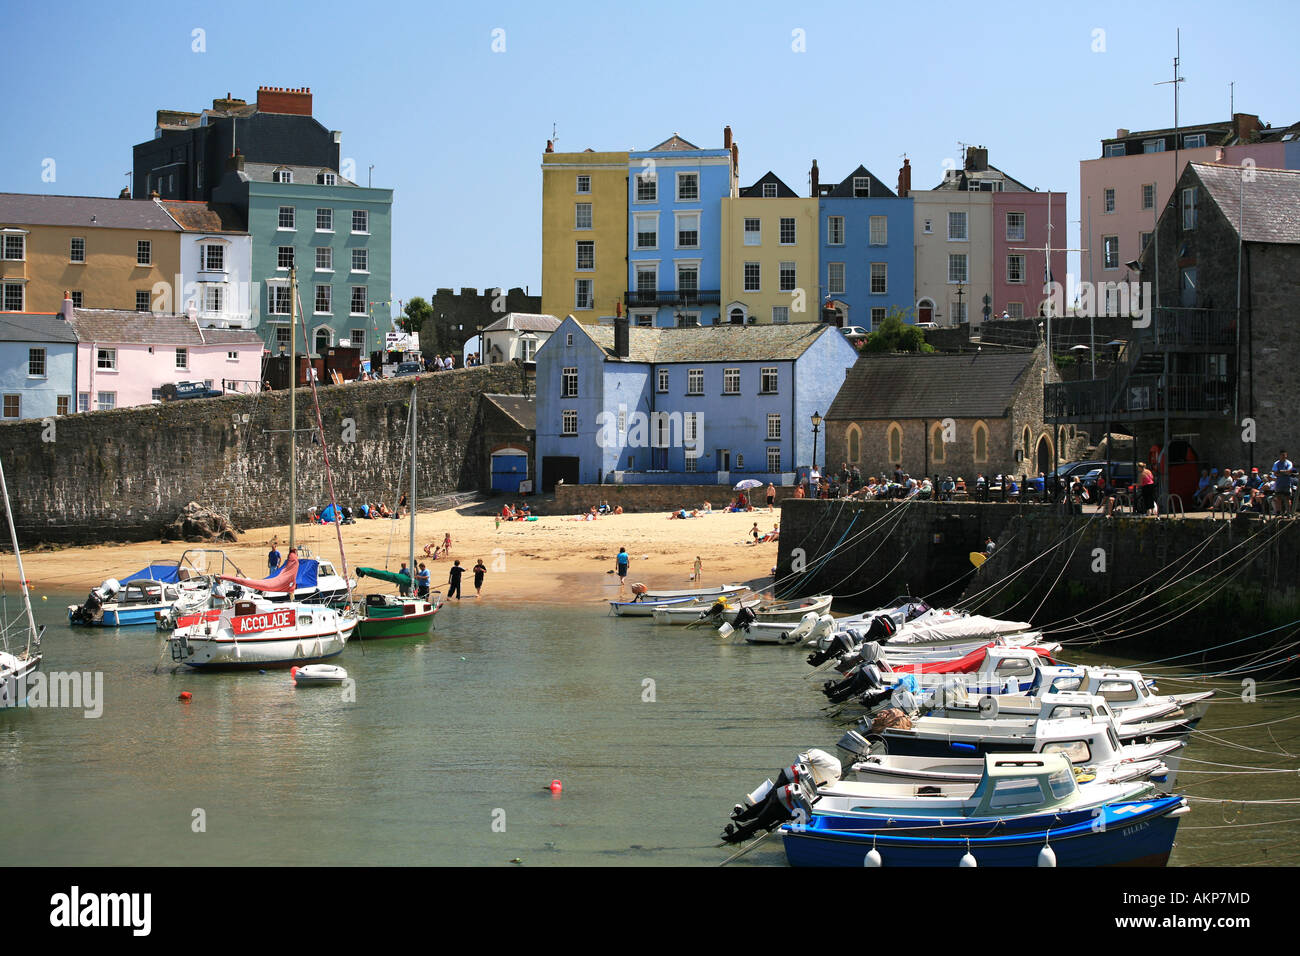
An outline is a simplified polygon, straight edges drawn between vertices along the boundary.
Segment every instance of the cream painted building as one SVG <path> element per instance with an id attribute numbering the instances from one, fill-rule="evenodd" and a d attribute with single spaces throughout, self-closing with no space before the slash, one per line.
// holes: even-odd
<path id="1" fill-rule="evenodd" d="M 910 192 L 914 201 L 915 271 L 916 316 L 918 322 L 932 321 L 944 327 L 961 325 L 973 318 L 978 323 L 984 295 L 992 295 L 992 249 L 989 241 L 993 212 L 993 193 L 964 190 L 942 189 Z"/>
<path id="2" fill-rule="evenodd" d="M 781 324 L 818 321 L 818 199 L 799 196 L 770 171 L 751 187 L 740 190 L 739 196 L 722 199 L 721 240 L 721 304 L 720 324 Z"/>
<path id="3" fill-rule="evenodd" d="M 603 318 L 611 321 L 626 291 L 627 198 L 628 152 L 600 152 L 556 153 L 549 141 L 543 159 L 542 285 L 541 312 L 555 316 L 573 315 L 580 322 L 596 322 Z"/>
<path id="4" fill-rule="evenodd" d="M 151 311 L 161 282 L 169 289 L 181 272 L 180 241 L 181 228 L 156 201 L 48 195 L 2 193 L 0 197 L 0 292 L 0 311 L 58 312 L 68 291 L 75 306 L 85 308 Z"/>

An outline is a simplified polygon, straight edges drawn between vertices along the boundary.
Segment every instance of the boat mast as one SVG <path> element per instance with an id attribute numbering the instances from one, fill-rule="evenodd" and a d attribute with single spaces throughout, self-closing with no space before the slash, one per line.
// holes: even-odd
<path id="1" fill-rule="evenodd" d="M 415 579 L 415 513 L 416 491 L 416 441 L 418 417 L 417 412 L 417 404 L 418 390 L 417 384 L 413 384 L 411 398 L 410 455 L 410 481 L 409 502 L 410 520 L 409 543 L 409 560 L 408 567 L 411 578 L 412 588 L 412 597 L 416 596 Z"/>
<path id="2" fill-rule="evenodd" d="M 3 496 L 8 526 L 16 557 L 20 589 L 22 593 L 24 607 L 29 626 L 27 649 L 30 651 L 33 636 L 39 644 L 39 633 L 36 628 L 31 604 L 29 591 L 23 567 L 21 555 L 13 519 L 2 463 L 0 463 L 0 492 Z"/>
<path id="3" fill-rule="evenodd" d="M 297 318 L 296 312 L 297 302 L 296 263 L 290 270 L 291 325 L 290 374 L 290 448 L 289 495 L 290 508 L 289 525 L 289 551 L 295 550 L 296 484 L 296 350 Z"/>

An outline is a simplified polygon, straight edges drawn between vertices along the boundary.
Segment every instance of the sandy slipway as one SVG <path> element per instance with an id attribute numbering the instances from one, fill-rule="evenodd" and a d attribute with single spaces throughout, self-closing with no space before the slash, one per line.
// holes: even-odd
<path id="1" fill-rule="evenodd" d="M 483 593 L 483 601 L 570 604 L 576 601 L 604 601 L 618 594 L 617 576 L 610 573 L 620 546 L 633 555 L 628 581 L 662 588 L 686 588 L 697 555 L 702 561 L 704 583 L 768 582 L 777 556 L 777 543 L 751 544 L 750 531 L 755 522 L 764 535 L 780 520 L 780 513 L 757 509 L 751 513 L 721 513 L 685 520 L 669 520 L 666 513 L 615 515 L 584 522 L 563 516 L 549 516 L 526 522 L 498 522 L 489 514 L 464 515 L 453 510 L 417 515 L 417 559 L 429 565 L 432 587 L 444 589 L 453 559 L 469 570 L 480 558 L 488 568 Z M 134 572 L 156 558 L 178 558 L 186 548 L 222 548 L 248 576 L 265 574 L 267 553 L 274 538 L 281 552 L 287 551 L 288 525 L 245 530 L 236 542 L 223 545 L 149 542 L 101 545 L 24 554 L 25 572 L 37 596 L 47 592 L 81 592 L 111 577 Z M 398 568 L 407 558 L 407 520 L 361 520 L 341 528 L 351 575 L 357 566 Z M 323 558 L 337 562 L 339 550 L 334 526 L 298 525 L 297 540 Z M 429 561 L 423 555 L 425 544 L 440 544 L 445 534 L 453 536 L 450 560 Z M 464 578 L 465 601 L 474 601 L 471 575 Z M 382 590 L 384 586 L 362 579 L 359 591 Z"/>

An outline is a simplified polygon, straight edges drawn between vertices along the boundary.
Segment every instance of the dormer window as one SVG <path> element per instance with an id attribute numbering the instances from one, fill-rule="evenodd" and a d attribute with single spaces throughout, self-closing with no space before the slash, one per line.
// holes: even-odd
<path id="1" fill-rule="evenodd" d="M 332 186 L 336 185 L 336 174 L 332 172 L 324 171 L 317 175 L 316 183 L 320 185 Z"/>
<path id="2" fill-rule="evenodd" d="M 777 198 L 777 184 L 768 182 L 762 184 L 762 198 Z"/>
<path id="3" fill-rule="evenodd" d="M 276 169 L 273 175 L 273 181 L 277 183 L 290 184 L 294 181 L 292 171 L 286 168 Z"/>
<path id="4" fill-rule="evenodd" d="M 854 176 L 852 185 L 854 198 L 868 198 L 870 195 L 869 183 L 870 183 L 869 177 L 863 176 Z"/>

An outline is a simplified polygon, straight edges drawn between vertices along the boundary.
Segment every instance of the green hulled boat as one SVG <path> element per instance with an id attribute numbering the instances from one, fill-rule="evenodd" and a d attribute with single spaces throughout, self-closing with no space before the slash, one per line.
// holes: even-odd
<path id="1" fill-rule="evenodd" d="M 365 603 L 359 606 L 359 618 L 354 637 L 358 639 L 381 639 L 420 636 L 428 633 L 434 616 L 442 605 L 434 591 L 429 599 L 387 594 L 368 594 Z M 407 575 L 381 569 L 358 568 L 358 577 L 372 577 L 392 583 L 407 591 L 411 590 L 411 580 Z"/>

